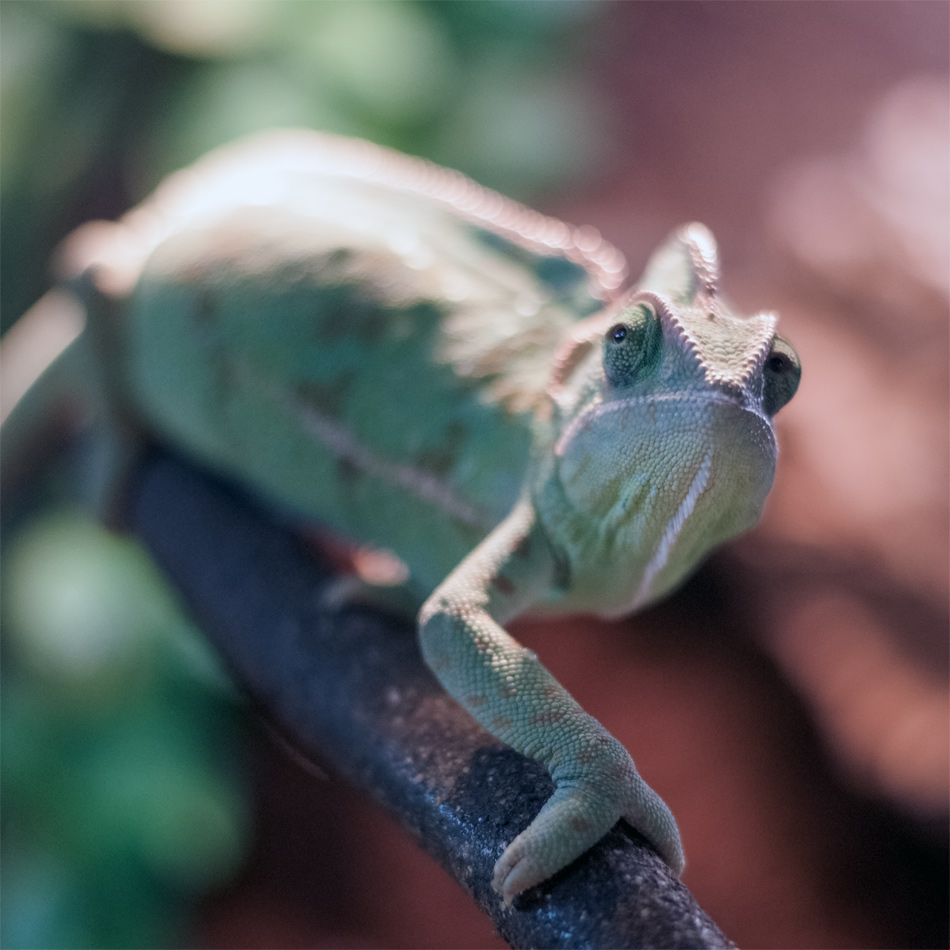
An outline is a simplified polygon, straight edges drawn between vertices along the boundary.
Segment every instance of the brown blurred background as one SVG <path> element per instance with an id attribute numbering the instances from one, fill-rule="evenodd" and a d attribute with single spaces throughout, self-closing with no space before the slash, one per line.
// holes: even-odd
<path id="1" fill-rule="evenodd" d="M 120 214 L 173 168 L 237 134 L 270 124 L 302 124 L 362 135 L 447 163 L 573 223 L 594 225 L 627 255 L 633 275 L 666 232 L 688 219 L 708 223 L 721 243 L 725 292 L 743 309 L 775 308 L 804 365 L 802 390 L 779 418 L 780 470 L 762 527 L 717 555 L 670 602 L 622 623 L 518 624 L 517 631 L 584 705 L 633 751 L 640 769 L 678 816 L 687 850 L 686 884 L 737 944 L 750 947 L 946 947 L 950 751 L 948 684 L 948 307 L 950 300 L 949 6 L 939 2 L 320 3 L 91 2 L 3 3 L 3 313 L 5 327 L 49 285 L 44 266 L 55 243 L 82 219 Z M 44 493 L 44 536 L 23 516 L 5 535 L 3 943 L 7 946 L 154 945 L 167 941 L 202 947 L 485 947 L 502 945 L 465 895 L 385 818 L 347 789 L 302 773 L 241 711 L 179 619 L 158 619 L 188 641 L 179 678 L 155 674 L 157 633 L 149 632 L 140 675 L 158 684 L 143 731 L 111 746 L 93 730 L 127 715 L 130 701 L 112 668 L 63 658 L 54 621 L 29 618 L 51 534 L 79 543 L 59 479 Z M 220 846 L 182 869 L 143 845 L 122 852 L 143 882 L 119 923 L 105 909 L 90 916 L 83 879 L 116 910 L 115 882 L 101 869 L 115 829 L 73 847 L 69 821 L 91 824 L 75 805 L 75 788 L 114 786 L 54 752 L 38 767 L 36 748 L 95 748 L 115 775 L 126 775 L 157 735 L 194 733 L 193 710 L 214 710 L 220 730 L 178 753 L 184 789 L 200 785 L 206 798 L 183 795 L 177 848 L 216 815 Z M 111 809 L 109 793 L 85 794 L 93 809 Z M 62 796 L 43 796 L 53 767 Z M 158 840 L 147 828 L 128 832 L 130 841 Z M 169 823 L 167 789 L 156 821 Z M 66 697 L 48 709 L 51 683 Z"/>

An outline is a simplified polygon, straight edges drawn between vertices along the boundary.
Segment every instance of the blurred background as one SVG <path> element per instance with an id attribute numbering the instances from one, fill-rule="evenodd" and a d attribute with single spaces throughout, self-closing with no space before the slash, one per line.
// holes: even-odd
<path id="1" fill-rule="evenodd" d="M 298 125 L 358 135 L 433 159 L 571 223 L 594 225 L 626 254 L 634 276 L 665 233 L 691 218 L 705 221 L 721 241 L 725 289 L 741 310 L 776 309 L 805 366 L 801 392 L 779 418 L 780 472 L 761 528 L 717 555 L 670 601 L 621 624 L 575 621 L 515 627 L 575 696 L 635 753 L 639 768 L 677 814 L 687 849 L 686 885 L 738 945 L 762 947 L 938 947 L 948 945 L 948 302 L 950 298 L 948 41 L 950 6 L 928 2 L 474 2 L 285 2 L 281 0 L 4 0 L 0 12 L 2 318 L 4 331 L 50 286 L 49 260 L 58 242 L 85 219 L 117 217 L 172 171 L 214 146 L 262 127 Z M 1 941 L 4 947 L 501 947 L 469 899 L 384 816 L 345 788 L 305 773 L 263 734 L 136 544 L 104 533 L 82 512 L 68 454 L 21 497 L 3 500 Z"/>

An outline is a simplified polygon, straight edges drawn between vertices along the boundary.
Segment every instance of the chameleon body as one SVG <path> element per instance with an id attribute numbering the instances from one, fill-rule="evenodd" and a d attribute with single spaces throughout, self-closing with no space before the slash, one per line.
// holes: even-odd
<path id="1" fill-rule="evenodd" d="M 352 538 L 393 550 L 405 563 L 420 603 L 419 636 L 425 660 L 451 695 L 491 733 L 549 768 L 557 789 L 533 822 L 508 846 L 496 864 L 494 885 L 506 901 L 576 859 L 622 816 L 645 835 L 677 873 L 685 864 L 680 838 L 670 810 L 639 776 L 629 755 L 503 627 L 526 610 L 623 615 L 671 590 L 713 546 L 755 524 L 772 482 L 777 449 L 771 417 L 793 396 L 801 372 L 793 349 L 775 334 L 774 314 L 738 318 L 719 297 L 717 250 L 710 232 L 696 223 L 678 231 L 655 253 L 638 285 L 623 291 L 624 259 L 594 232 L 547 219 L 444 169 L 364 143 L 312 133 L 273 133 L 221 150 L 168 180 L 153 197 L 117 223 L 90 225 L 76 233 L 64 255 L 85 305 L 113 417 L 178 446 L 293 510 Z"/>

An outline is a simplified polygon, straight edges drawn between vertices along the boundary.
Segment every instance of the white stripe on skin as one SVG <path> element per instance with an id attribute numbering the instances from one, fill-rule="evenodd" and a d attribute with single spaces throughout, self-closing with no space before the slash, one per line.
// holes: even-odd
<path id="1" fill-rule="evenodd" d="M 487 530 L 494 526 L 492 521 L 483 513 L 457 496 L 449 484 L 431 473 L 411 466 L 387 461 L 378 457 L 365 446 L 342 424 L 324 415 L 299 399 L 293 399 L 290 405 L 306 430 L 337 458 L 350 462 L 368 475 L 404 489 L 420 499 L 432 504 L 445 514 L 468 525 Z"/>
<path id="2" fill-rule="evenodd" d="M 699 469 L 678 509 L 666 526 L 656 551 L 645 569 L 638 589 L 624 613 L 632 612 L 641 606 L 648 598 L 654 579 L 667 563 L 673 547 L 686 521 L 692 513 L 699 497 L 705 489 L 711 472 L 712 460 L 712 451 L 708 450 Z"/>

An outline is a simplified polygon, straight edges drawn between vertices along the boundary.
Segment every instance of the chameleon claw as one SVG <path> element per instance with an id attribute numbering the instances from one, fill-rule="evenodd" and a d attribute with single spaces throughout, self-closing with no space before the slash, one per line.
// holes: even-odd
<path id="1" fill-rule="evenodd" d="M 677 876 L 681 876 L 685 867 L 685 856 L 681 838 L 675 819 L 670 809 L 655 791 L 640 779 L 633 802 L 623 811 L 623 818 L 633 827 L 645 836 L 663 860 Z"/>
<path id="2" fill-rule="evenodd" d="M 491 887 L 501 896 L 505 906 L 510 907 L 517 896 L 532 886 L 544 880 L 544 875 L 538 873 L 537 869 L 532 867 L 519 836 L 506 849 L 496 863 Z"/>

